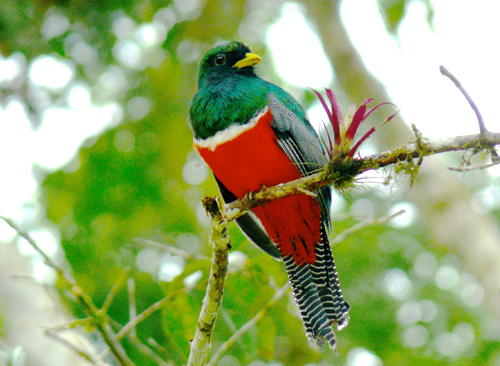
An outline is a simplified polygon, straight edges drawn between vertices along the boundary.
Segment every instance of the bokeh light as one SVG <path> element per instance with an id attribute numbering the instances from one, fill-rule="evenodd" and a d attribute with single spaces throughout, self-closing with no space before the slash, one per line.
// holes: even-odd
<path id="1" fill-rule="evenodd" d="M 267 33 L 267 41 L 273 54 L 273 58 L 276 65 L 277 70 L 286 81 L 297 86 L 313 88 L 321 88 L 330 85 L 333 77 L 333 72 L 330 64 L 316 35 L 304 18 L 302 9 L 299 4 L 291 3 L 286 3 L 282 9 L 282 15 L 280 19 L 270 27 Z M 297 72 L 297 69 L 302 70 L 310 70 L 307 73 Z"/>
<path id="2" fill-rule="evenodd" d="M 408 227 L 412 225 L 416 220 L 418 216 L 418 209 L 415 204 L 405 201 L 401 201 L 391 206 L 388 213 L 391 215 L 402 210 L 405 212 L 393 218 L 389 221 L 389 225 L 395 228 L 399 229 Z"/>
<path id="3" fill-rule="evenodd" d="M 47 55 L 43 55 L 36 58 L 31 62 L 28 74 L 30 81 L 35 84 L 49 89 L 55 91 L 61 91 L 75 76 L 75 71 L 73 63 L 69 60 Z"/>
<path id="4" fill-rule="evenodd" d="M 408 347 L 412 348 L 416 348 L 421 347 L 425 345 L 429 337 L 429 333 L 426 327 L 420 324 L 416 324 L 405 330 L 404 335 L 404 344 Z"/>
<path id="5" fill-rule="evenodd" d="M 171 282 L 174 278 L 182 273 L 185 266 L 185 263 L 183 258 L 179 256 L 173 255 L 167 253 L 162 255 L 161 260 L 160 268 L 160 272 L 159 276 L 160 280 L 167 282 Z"/>
<path id="6" fill-rule="evenodd" d="M 350 350 L 347 356 L 347 366 L 382 366 L 382 361 L 372 352 L 366 349 L 359 347 Z"/>
<path id="7" fill-rule="evenodd" d="M 385 291 L 386 290 L 388 294 L 398 300 L 405 300 L 409 298 L 412 293 L 413 289 L 412 283 L 404 271 L 400 269 L 395 268 L 388 271 L 384 278 Z"/>

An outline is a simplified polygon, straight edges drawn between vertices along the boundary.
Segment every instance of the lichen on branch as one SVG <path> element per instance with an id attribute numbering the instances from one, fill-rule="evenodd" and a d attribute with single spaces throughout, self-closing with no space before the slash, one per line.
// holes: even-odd
<path id="1" fill-rule="evenodd" d="M 327 185 L 332 185 L 335 189 L 343 190 L 355 187 L 355 177 L 364 172 L 379 169 L 394 164 L 400 164 L 397 172 L 409 174 L 413 181 L 419 171 L 413 159 L 422 159 L 427 156 L 454 151 L 471 151 L 476 154 L 482 152 L 490 152 L 491 149 L 500 144 L 500 133 L 487 132 L 482 134 L 459 136 L 442 140 L 432 141 L 426 141 L 422 138 L 418 143 L 414 142 L 402 147 L 364 157 L 346 157 L 342 160 L 335 155 L 328 165 L 317 173 L 286 183 L 271 187 L 263 187 L 260 191 L 251 193 L 239 200 L 234 201 L 225 205 L 222 214 L 228 221 L 234 220 L 253 208 L 281 198 L 296 194 L 303 193 L 304 190 L 312 192 Z"/>
<path id="2" fill-rule="evenodd" d="M 191 350 L 187 366 L 198 366 L 205 365 L 209 353 L 211 349 L 211 340 L 219 308 L 221 305 L 228 265 L 228 251 L 231 249 L 230 238 L 228 231 L 228 221 L 221 215 L 221 206 L 219 198 L 205 197 L 203 201 L 204 207 L 211 217 L 211 230 L 209 240 L 213 250 L 211 262 L 211 269 L 207 288 L 200 313 L 194 338 L 191 342 Z"/>

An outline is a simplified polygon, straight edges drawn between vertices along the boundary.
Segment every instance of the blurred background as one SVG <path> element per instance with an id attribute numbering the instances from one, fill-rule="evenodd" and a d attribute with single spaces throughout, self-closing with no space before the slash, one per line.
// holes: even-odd
<path id="1" fill-rule="evenodd" d="M 399 115 L 361 146 L 362 156 L 397 147 L 412 141 L 411 122 L 427 137 L 436 139 L 479 132 L 475 115 L 453 84 L 438 73 L 441 63 L 457 76 L 474 99 L 492 132 L 500 132 L 497 112 L 500 55 L 495 46 L 500 29 L 497 3 L 489 1 L 373 0 L 334 1 L 204 0 L 21 1 L 3 0 L 0 7 L 0 214 L 17 221 L 60 266 L 68 270 L 99 308 L 128 266 L 130 279 L 118 292 L 108 312 L 119 325 L 168 295 L 171 301 L 138 325 L 132 335 L 152 349 L 159 357 L 151 357 L 126 337 L 122 344 L 136 365 L 186 364 L 209 272 L 211 250 L 207 243 L 209 223 L 199 200 L 205 195 L 218 195 L 211 173 L 193 150 L 186 110 L 196 89 L 198 59 L 213 45 L 235 39 L 247 42 L 263 59 L 257 73 L 291 92 L 308 110 L 312 123 L 319 127 L 327 118 L 309 88 L 332 87 L 344 110 L 372 96 L 377 104 L 389 100 L 402 109 Z M 463 173 L 447 171 L 472 157 L 459 151 L 425 159 L 413 188 L 391 168 L 359 176 L 357 189 L 333 197 L 332 213 L 336 235 L 363 220 L 382 217 L 404 208 L 405 214 L 384 225 L 368 227 L 351 235 L 333 248 L 345 297 L 352 307 L 350 325 L 338 334 L 339 354 L 314 348 L 307 339 L 290 291 L 254 326 L 221 356 L 219 366 L 335 365 L 362 366 L 399 365 L 500 365 L 500 218 L 499 167 Z M 89 365 L 66 345 L 43 334 L 47 328 L 65 325 L 85 316 L 83 309 L 59 286 L 56 274 L 17 232 L 0 221 L 0 365 Z M 230 230 L 233 242 L 227 284 L 214 335 L 214 351 L 259 311 L 287 281 L 282 265 L 252 246 L 233 224 Z M 78 327 L 58 333 L 67 341 L 91 355 L 101 355 L 106 348 L 96 331 Z M 373 114 L 365 129 L 394 112 L 388 105 Z M 472 164 L 489 164 L 489 156 L 475 156 Z M 111 365 L 117 362 L 109 354 L 102 361 Z"/>

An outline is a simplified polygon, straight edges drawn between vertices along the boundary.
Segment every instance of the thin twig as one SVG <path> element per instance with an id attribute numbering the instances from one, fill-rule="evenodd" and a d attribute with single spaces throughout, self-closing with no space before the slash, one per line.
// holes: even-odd
<path id="1" fill-rule="evenodd" d="M 112 344 L 116 347 L 116 351 L 121 355 L 126 355 L 125 351 L 117 338 L 116 334 L 113 331 L 110 324 L 107 322 L 103 324 L 103 326 L 106 330 L 106 334 L 108 342 Z M 134 364 L 127 356 L 127 362 L 129 363 L 122 363 L 129 365 L 134 366 Z M 123 362 L 126 360 L 123 360 L 119 362 Z"/>
<path id="2" fill-rule="evenodd" d="M 481 114 L 478 108 L 475 103 L 463 87 L 458 79 L 442 65 L 440 67 L 440 72 L 445 76 L 449 78 L 461 92 L 467 100 L 475 113 L 478 121 L 480 132 L 481 134 L 485 134 L 487 131 Z"/>
<path id="3" fill-rule="evenodd" d="M 416 147 L 422 151 L 424 150 L 424 146 L 421 132 L 417 129 L 416 125 L 412 123 L 411 126 L 411 128 L 415 135 L 416 140 L 415 141 Z M 424 155 L 422 154 L 419 158 L 417 164 L 419 166 L 422 164 Z M 411 187 L 413 183 L 412 181 L 411 185 Z"/>
<path id="4" fill-rule="evenodd" d="M 188 291 L 194 288 L 194 286 L 189 286 L 191 287 L 186 287 L 173 293 L 166 297 L 160 300 L 141 313 L 137 316 L 133 318 L 117 333 L 117 337 L 119 340 L 123 338 L 123 336 L 133 329 L 136 325 L 148 317 L 155 312 L 159 310 L 164 306 L 170 301 L 171 301 L 175 294 L 183 292 Z"/>
<path id="5" fill-rule="evenodd" d="M 122 339 L 124 335 L 130 331 L 138 324 L 155 312 L 159 310 L 169 302 L 172 298 L 168 296 L 155 303 L 141 313 L 136 317 L 132 319 L 118 332 L 117 337 L 118 339 Z"/>
<path id="6" fill-rule="evenodd" d="M 108 309 L 111 304 L 114 297 L 120 289 L 127 279 L 130 272 L 130 267 L 125 267 L 118 280 L 109 293 L 101 309 L 102 313 L 106 314 Z"/>
<path id="7" fill-rule="evenodd" d="M 10 226 L 22 237 L 28 241 L 45 260 L 46 264 L 53 268 L 57 271 L 59 277 L 65 284 L 68 289 L 75 297 L 84 308 L 87 313 L 94 321 L 95 326 L 101 335 L 104 341 L 108 346 L 118 361 L 122 365 L 130 366 L 135 365 L 128 357 L 122 347 L 116 339 L 115 334 L 110 330 L 108 322 L 109 321 L 109 317 L 102 313 L 94 304 L 91 299 L 77 284 L 73 277 L 56 264 L 38 245 L 28 232 L 21 229 L 13 220 L 0 216 L 6 223 Z"/>
<path id="8" fill-rule="evenodd" d="M 217 351 L 213 356 L 207 366 L 215 366 L 224 352 L 225 352 L 234 344 L 237 339 L 250 329 L 256 325 L 258 321 L 262 319 L 270 308 L 274 306 L 282 297 L 287 291 L 290 287 L 290 283 L 288 283 L 278 290 L 270 301 L 260 309 L 258 313 L 249 321 L 245 324 L 232 335 L 226 342 L 221 345 Z"/>
<path id="9" fill-rule="evenodd" d="M 116 336 L 118 340 L 120 340 L 127 335 L 128 335 L 133 344 L 139 347 L 143 346 L 149 350 L 148 355 L 158 358 L 158 356 L 142 344 L 137 338 L 133 331 L 137 325 L 139 323 L 144 320 L 155 312 L 159 310 L 163 307 L 170 301 L 178 294 L 189 291 L 206 282 L 206 280 L 198 282 L 196 285 L 186 287 L 172 292 L 166 297 L 160 300 L 154 304 L 138 315 L 133 317 L 131 316 L 130 320 L 125 326 L 121 327 L 121 325 L 113 321 L 112 322 L 116 329 L 120 329 Z M 109 351 L 105 349 L 102 353 L 100 357 L 102 359 L 107 355 Z"/>
<path id="10" fill-rule="evenodd" d="M 500 164 L 500 161 L 497 161 L 492 163 L 484 165 L 469 167 L 462 166 L 458 167 L 448 167 L 449 170 L 461 172 L 466 172 L 475 170 L 486 169 L 494 166 Z"/>
<path id="11" fill-rule="evenodd" d="M 150 347 L 154 349 L 157 353 L 164 353 L 164 354 L 168 353 L 168 350 L 157 343 L 152 337 L 148 338 L 147 343 L 149 346 Z"/>
<path id="12" fill-rule="evenodd" d="M 161 252 L 166 252 L 173 255 L 177 255 L 185 258 L 189 260 L 204 258 L 203 256 L 193 255 L 187 252 L 172 246 L 154 241 L 149 239 L 141 238 L 135 238 L 131 240 L 136 244 L 143 247 L 148 247 L 152 249 L 157 250 Z"/>
<path id="13" fill-rule="evenodd" d="M 92 364 L 96 365 L 100 365 L 104 366 L 105 365 L 97 360 L 87 352 L 77 347 L 73 344 L 67 340 L 58 335 L 57 332 L 64 330 L 69 329 L 67 325 L 63 326 L 60 326 L 48 329 L 45 330 L 45 334 L 60 343 Z"/>
<path id="14" fill-rule="evenodd" d="M 137 347 L 137 350 L 144 355 L 149 357 L 155 361 L 159 365 L 166 365 L 166 362 L 157 354 L 146 345 L 140 340 L 139 340 L 135 334 L 129 332 L 127 335 L 127 339 L 133 346 Z M 111 319 L 111 324 L 114 329 L 121 329 L 121 324 Z M 101 354 L 100 359 L 103 359 L 110 351 L 106 350 Z M 117 338 L 118 340 L 118 333 Z"/>
<path id="15" fill-rule="evenodd" d="M 136 296 L 135 287 L 135 283 L 133 278 L 129 278 L 127 282 L 127 285 L 129 297 L 129 319 L 134 319 L 137 317 Z M 135 336 L 136 335 L 135 328 L 134 326 L 131 331 L 131 334 Z"/>
<path id="16" fill-rule="evenodd" d="M 396 217 L 404 213 L 404 210 L 400 210 L 395 213 L 383 218 L 371 220 L 365 220 L 357 224 L 350 228 L 345 230 L 337 236 L 332 240 L 330 241 L 330 245 L 333 246 L 338 244 L 344 240 L 347 236 L 352 234 L 366 227 L 376 225 L 383 224 Z"/>

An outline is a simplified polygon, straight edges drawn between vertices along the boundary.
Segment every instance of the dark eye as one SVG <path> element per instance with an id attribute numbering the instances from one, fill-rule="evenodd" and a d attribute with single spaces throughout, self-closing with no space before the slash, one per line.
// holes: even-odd
<path id="1" fill-rule="evenodd" d="M 226 60 L 225 56 L 221 54 L 220 54 L 216 56 L 215 61 L 216 65 L 221 65 L 225 64 Z"/>

